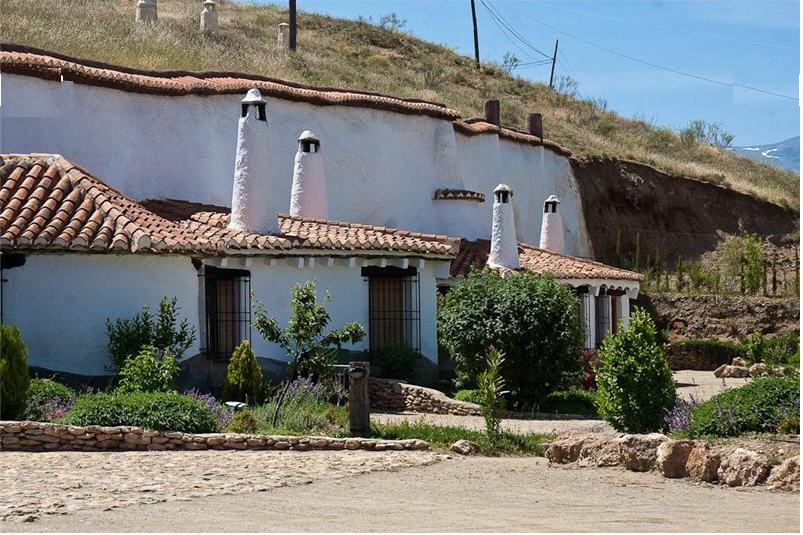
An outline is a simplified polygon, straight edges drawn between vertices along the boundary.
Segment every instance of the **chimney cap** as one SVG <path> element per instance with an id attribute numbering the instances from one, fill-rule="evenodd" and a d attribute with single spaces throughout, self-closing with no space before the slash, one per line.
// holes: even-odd
<path id="1" fill-rule="evenodd" d="M 505 192 L 511 193 L 512 195 L 512 189 L 507 185 L 503 183 L 501 183 L 494 189 L 494 193 Z"/>
<path id="2" fill-rule="evenodd" d="M 205 1 L 201 4 L 204 6 L 209 6 L 213 7 L 216 6 L 216 2 L 213 0 L 203 0 Z"/>
<path id="3" fill-rule="evenodd" d="M 561 203 L 561 202 L 557 196 L 553 194 L 554 195 L 550 195 L 545 201 L 545 203 L 548 202 L 555 202 L 559 204 Z"/>
<path id="4" fill-rule="evenodd" d="M 262 96 L 260 92 L 257 88 L 253 88 L 248 91 L 246 95 L 241 102 L 244 104 L 266 104 L 267 102 Z"/>
<path id="5" fill-rule="evenodd" d="M 304 130 L 300 135 L 298 139 L 298 141 L 303 141 L 320 142 L 320 139 L 312 132 L 308 130 Z"/>

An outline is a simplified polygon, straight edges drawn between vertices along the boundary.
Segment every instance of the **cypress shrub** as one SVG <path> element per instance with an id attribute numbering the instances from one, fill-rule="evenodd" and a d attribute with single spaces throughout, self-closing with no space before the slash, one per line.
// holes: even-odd
<path id="1" fill-rule="evenodd" d="M 230 401 L 239 401 L 253 404 L 259 401 L 260 393 L 262 389 L 263 374 L 258 362 L 250 346 L 250 342 L 245 340 L 235 350 L 228 364 L 226 377 L 223 390 L 223 399 Z"/>
<path id="2" fill-rule="evenodd" d="M 17 326 L 2 324 L 0 328 L 0 418 L 7 419 L 13 419 L 21 416 L 24 410 L 30 381 L 27 360 L 27 350 Z"/>
<path id="3" fill-rule="evenodd" d="M 629 327 L 605 338 L 598 354 L 600 362 L 597 371 L 597 407 L 600 415 L 619 432 L 642 433 L 655 431 L 663 428 L 665 415 L 673 408 L 676 398 L 675 385 L 668 361 L 661 346 L 656 341 L 655 325 L 647 312 L 640 308 L 632 315 Z"/>

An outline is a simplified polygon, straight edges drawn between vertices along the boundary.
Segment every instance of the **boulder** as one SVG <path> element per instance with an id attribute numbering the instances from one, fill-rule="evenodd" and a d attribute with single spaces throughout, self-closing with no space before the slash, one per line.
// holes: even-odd
<path id="1" fill-rule="evenodd" d="M 614 437 L 587 437 L 580 449 L 578 460 L 578 465 L 586 467 L 590 466 L 597 467 L 605 467 L 616 466 L 621 463 L 621 439 Z"/>
<path id="2" fill-rule="evenodd" d="M 457 441 L 451 445 L 450 450 L 461 455 L 472 455 L 480 452 L 481 450 L 480 446 L 477 444 L 467 440 L 462 439 Z"/>
<path id="3" fill-rule="evenodd" d="M 551 442 L 546 451 L 545 455 L 550 462 L 561 464 L 565 464 L 577 461 L 579 457 L 581 449 L 584 443 L 589 437 L 582 435 L 567 435 L 559 437 Z"/>
<path id="4" fill-rule="evenodd" d="M 800 455 L 787 459 L 777 466 L 772 469 L 767 482 L 770 487 L 774 489 L 800 491 Z"/>
<path id="5" fill-rule="evenodd" d="M 620 464 L 629 470 L 634 471 L 649 471 L 655 466 L 658 447 L 663 443 L 669 439 L 665 435 L 658 433 L 652 433 L 644 435 L 625 435 L 619 439 L 621 452 L 620 459 Z"/>
<path id="6" fill-rule="evenodd" d="M 713 482 L 717 480 L 718 476 L 718 471 L 721 461 L 720 455 L 712 451 L 709 445 L 705 442 L 695 442 L 694 446 L 688 456 L 686 466 L 686 470 L 688 477 L 695 481 L 708 482 Z"/>
<path id="7" fill-rule="evenodd" d="M 757 377 L 769 374 L 770 371 L 768 366 L 761 362 L 753 365 L 749 367 L 749 370 L 751 377 Z"/>
<path id="8" fill-rule="evenodd" d="M 745 367 L 747 366 L 747 362 L 745 359 L 738 357 L 732 359 L 732 363 L 731 364 L 732 366 Z"/>
<path id="9" fill-rule="evenodd" d="M 725 365 L 723 369 L 723 367 L 718 368 L 715 372 L 715 376 L 722 378 L 745 378 L 750 376 L 749 368 L 745 366 L 741 366 Z M 717 371 L 720 375 L 716 375 Z"/>
<path id="10" fill-rule="evenodd" d="M 725 456 L 722 460 L 718 470 L 718 479 L 722 482 L 732 487 L 741 486 L 754 486 L 765 481 L 769 474 L 769 467 L 765 461 L 755 452 L 742 448 L 736 448 Z"/>
<path id="11" fill-rule="evenodd" d="M 669 478 L 680 478 L 687 476 L 687 462 L 694 445 L 693 441 L 687 440 L 666 440 L 658 446 L 656 457 L 656 466 L 663 476 Z"/>

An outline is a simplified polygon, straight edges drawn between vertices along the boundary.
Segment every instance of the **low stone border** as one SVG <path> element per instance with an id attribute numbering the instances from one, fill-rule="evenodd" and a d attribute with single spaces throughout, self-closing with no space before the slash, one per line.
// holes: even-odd
<path id="1" fill-rule="evenodd" d="M 623 435 L 615 436 L 593 435 L 572 435 L 562 436 L 550 443 L 545 453 L 550 462 L 561 464 L 576 463 L 580 466 L 592 467 L 620 466 L 633 471 L 647 471 L 655 469 L 667 478 L 687 478 L 699 482 L 720 483 L 731 487 L 760 485 L 766 483 L 771 488 L 797 491 L 800 487 L 800 456 L 791 457 L 773 468 L 759 453 L 738 447 L 722 451 L 715 450 L 706 440 L 674 440 L 658 433 L 644 435 Z"/>
<path id="2" fill-rule="evenodd" d="M 371 408 L 399 411 L 405 411 L 435 414 L 445 414 L 469 416 L 482 416 L 481 406 L 475 404 L 451 399 L 441 392 L 434 389 L 408 384 L 395 380 L 370 378 L 369 390 Z"/>
<path id="3" fill-rule="evenodd" d="M 0 449 L 18 451 L 86 451 L 181 450 L 293 450 L 298 451 L 321 450 L 363 450 L 374 451 L 403 450 L 429 450 L 429 443 L 419 439 L 397 440 L 385 440 L 365 438 L 336 438 L 316 436 L 274 436 L 222 433 L 196 434 L 150 430 L 126 426 L 107 427 L 103 426 L 70 426 L 51 423 L 27 421 L 0 421 Z"/>

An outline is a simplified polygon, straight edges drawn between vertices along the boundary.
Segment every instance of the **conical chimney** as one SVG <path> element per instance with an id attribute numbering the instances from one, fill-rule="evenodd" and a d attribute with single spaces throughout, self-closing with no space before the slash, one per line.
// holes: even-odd
<path id="1" fill-rule="evenodd" d="M 289 214 L 305 217 L 327 219 L 326 189 L 324 177 L 323 156 L 321 152 L 320 140 L 311 131 L 304 131 L 298 139 L 298 149 L 295 157 Z"/>
<path id="2" fill-rule="evenodd" d="M 275 193 L 275 188 L 271 175 L 268 145 L 268 133 L 266 115 L 266 102 L 257 88 L 250 89 L 241 103 L 241 116 L 239 120 L 233 184 L 231 217 L 229 225 L 231 229 L 267 234 L 279 234 L 277 197 Z"/>
<path id="3" fill-rule="evenodd" d="M 539 247 L 546 250 L 561 254 L 565 254 L 564 239 L 564 233 L 561 215 L 559 211 L 560 201 L 556 195 L 552 195 L 545 200 Z"/>
<path id="4" fill-rule="evenodd" d="M 487 263 L 489 267 L 496 268 L 519 269 L 518 249 L 512 200 L 513 192 L 506 184 L 499 184 L 494 191 L 494 200 L 492 220 L 491 247 Z"/>

